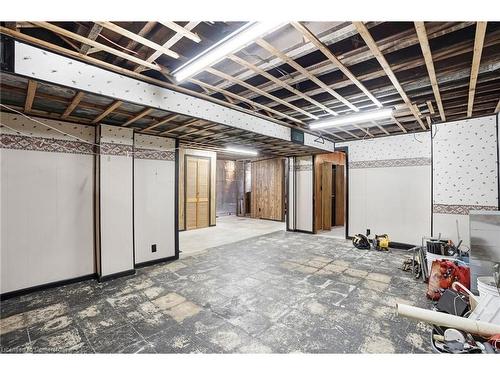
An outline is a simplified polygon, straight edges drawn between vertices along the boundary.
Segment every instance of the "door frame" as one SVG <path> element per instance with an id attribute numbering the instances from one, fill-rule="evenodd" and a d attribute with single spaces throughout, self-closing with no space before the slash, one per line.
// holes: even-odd
<path id="1" fill-rule="evenodd" d="M 187 217 L 187 198 L 186 194 L 187 190 L 187 159 L 188 157 L 196 159 L 203 159 L 208 160 L 208 179 L 209 183 L 208 196 L 208 227 L 210 227 L 211 211 L 211 191 L 212 187 L 211 172 L 212 174 L 211 165 L 211 158 L 206 156 L 202 156 L 186 154 L 184 156 L 184 215 L 184 230 L 188 230 L 186 225 Z M 195 228 L 198 229 L 200 228 Z"/>
<path id="2" fill-rule="evenodd" d="M 340 151 L 345 153 L 345 166 L 344 197 L 345 201 L 344 204 L 344 218 L 345 238 L 347 239 L 351 238 L 349 236 L 349 150 L 347 146 L 340 147 L 335 147 L 335 151 Z"/>

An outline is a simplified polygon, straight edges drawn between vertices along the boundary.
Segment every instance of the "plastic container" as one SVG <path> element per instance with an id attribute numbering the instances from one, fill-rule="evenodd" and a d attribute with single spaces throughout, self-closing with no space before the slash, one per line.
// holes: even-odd
<path id="1" fill-rule="evenodd" d="M 494 282 L 494 278 L 491 276 L 483 276 L 477 278 L 477 284 L 480 297 L 486 296 L 487 295 L 496 296 L 500 296 L 499 290 L 495 284 Z"/>

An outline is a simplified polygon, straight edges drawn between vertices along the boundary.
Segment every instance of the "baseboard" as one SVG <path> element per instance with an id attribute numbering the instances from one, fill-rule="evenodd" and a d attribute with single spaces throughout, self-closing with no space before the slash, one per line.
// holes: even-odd
<path id="1" fill-rule="evenodd" d="M 99 276 L 98 279 L 99 282 L 103 282 L 107 281 L 121 277 L 133 275 L 136 273 L 135 269 L 136 268 L 132 269 L 116 273 L 108 275 L 103 276 Z"/>
<path id="2" fill-rule="evenodd" d="M 289 231 L 301 233 L 310 234 L 314 234 L 316 233 L 312 231 L 308 231 L 297 229 L 290 229 Z"/>
<path id="3" fill-rule="evenodd" d="M 153 265 L 160 263 L 168 262 L 172 261 L 177 260 L 179 259 L 179 255 L 175 255 L 173 256 L 156 259 L 149 261 L 139 263 L 135 264 L 135 267 L 136 269 Z"/>
<path id="4" fill-rule="evenodd" d="M 391 241 L 389 243 L 390 248 L 399 249 L 408 250 L 417 246 L 418 245 L 406 244 L 408 243 L 403 243 Z"/>
<path id="5" fill-rule="evenodd" d="M 73 278 L 48 283 L 13 291 L 0 294 L 0 300 L 2 301 L 11 298 L 28 294 L 34 292 L 40 291 L 66 285 L 97 278 L 97 276 L 94 272 L 94 274 L 90 274 Z"/>

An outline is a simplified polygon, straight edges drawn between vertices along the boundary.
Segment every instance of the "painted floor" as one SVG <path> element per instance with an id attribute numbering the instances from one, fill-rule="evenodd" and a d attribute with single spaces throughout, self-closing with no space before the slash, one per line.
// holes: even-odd
<path id="1" fill-rule="evenodd" d="M 230 215 L 232 216 L 221 216 L 216 219 L 216 226 L 199 229 L 180 232 L 179 237 L 180 242 L 181 258 L 190 255 L 204 251 L 210 248 L 261 235 L 286 229 L 286 223 L 268 220 L 255 219 Z"/>
<path id="2" fill-rule="evenodd" d="M 0 342 L 2 352 L 157 353 L 259 353 L 266 352 L 283 353 L 296 352 L 319 353 L 418 353 L 429 351 L 429 327 L 394 315 L 394 306 L 397 301 L 427 307 L 425 285 L 400 270 L 404 252 L 396 251 L 385 253 L 352 249 L 350 242 L 306 234 L 281 231 L 238 242 L 223 245 L 206 252 L 174 262 L 138 269 L 137 275 L 101 283 L 91 280 L 10 299 L 1 303 Z"/>

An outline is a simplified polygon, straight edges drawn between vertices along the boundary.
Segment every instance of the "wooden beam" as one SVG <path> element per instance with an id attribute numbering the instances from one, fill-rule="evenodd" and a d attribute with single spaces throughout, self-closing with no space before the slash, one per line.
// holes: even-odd
<path id="1" fill-rule="evenodd" d="M 130 125 L 140 119 L 147 115 L 154 110 L 152 109 L 154 108 L 146 108 L 146 109 L 142 111 L 135 116 L 130 119 L 123 124 L 121 125 L 125 127 Z"/>
<path id="2" fill-rule="evenodd" d="M 102 30 L 102 26 L 98 25 L 94 23 L 87 36 L 88 39 L 95 41 Z M 91 46 L 87 44 L 83 43 L 80 48 L 79 52 L 84 55 L 88 54 L 90 50 Z"/>
<path id="3" fill-rule="evenodd" d="M 441 119 L 442 121 L 446 121 L 445 114 L 441 98 L 438 84 L 435 71 L 434 66 L 432 55 L 430 47 L 424 22 L 415 22 L 415 27 L 420 44 L 421 49 L 423 54 L 426 65 L 432 88 L 436 101 Z"/>
<path id="4" fill-rule="evenodd" d="M 407 133 L 407 131 L 405 127 L 393 116 L 392 115 L 392 119 L 401 130 L 405 133 Z"/>
<path id="5" fill-rule="evenodd" d="M 61 117 L 63 118 L 67 118 L 74 110 L 78 105 L 84 96 L 85 94 L 84 92 L 80 91 L 74 96 L 71 102 L 64 112 Z"/>
<path id="6" fill-rule="evenodd" d="M 120 35 L 124 36 L 139 43 L 151 48 L 154 50 L 171 57 L 177 59 L 179 58 L 179 55 L 175 52 L 139 35 L 132 32 L 110 22 L 106 21 L 98 21 L 97 24 Z"/>
<path id="7" fill-rule="evenodd" d="M 169 115 L 151 125 L 144 129 L 142 130 L 145 131 L 149 131 L 154 129 L 158 127 L 175 119 L 181 115 L 173 114 L 173 115 Z"/>
<path id="8" fill-rule="evenodd" d="M 228 91 L 211 85 L 193 78 L 192 77 L 189 81 L 196 84 L 200 86 L 204 86 L 214 91 L 219 92 L 236 99 L 249 104 L 265 111 L 268 111 L 277 115 L 283 118 L 286 118 L 297 123 L 303 124 L 303 122 L 295 118 L 282 113 L 259 103 L 246 98 Z"/>
<path id="9" fill-rule="evenodd" d="M 165 42 L 162 46 L 166 48 L 170 48 L 175 45 L 178 41 L 182 39 L 182 35 L 178 34 L 176 34 L 173 36 Z M 152 63 L 160 56 L 161 56 L 161 52 L 156 51 L 145 60 L 149 62 Z M 184 27 L 185 29 L 190 30 L 194 29 L 200 22 L 195 21 L 191 21 Z M 133 70 L 137 72 L 144 70 L 144 68 L 139 66 Z"/>
<path id="10" fill-rule="evenodd" d="M 123 102 L 119 100 L 116 100 L 118 101 L 113 102 L 107 109 L 93 120 L 92 121 L 93 124 L 97 123 L 106 117 L 122 104 Z"/>
<path id="11" fill-rule="evenodd" d="M 333 115 L 338 115 L 334 111 L 317 101 L 286 83 L 254 65 L 235 55 L 228 56 L 228 58 L 237 63 L 261 75 L 269 80 L 293 93 L 298 96 L 308 101 L 312 104 L 325 111 Z"/>
<path id="12" fill-rule="evenodd" d="M 296 29 L 308 40 L 320 50 L 328 59 L 331 62 L 349 79 L 377 106 L 381 109 L 382 105 L 378 99 L 373 96 L 370 92 L 342 62 L 331 52 L 329 48 L 325 45 L 306 27 L 302 23 L 298 22 L 291 22 L 292 26 Z"/>
<path id="13" fill-rule="evenodd" d="M 218 124 L 212 124 L 212 125 L 204 127 L 200 129 L 196 129 L 190 132 L 188 132 L 179 136 L 178 138 L 181 139 L 188 136 L 191 136 L 216 127 L 220 125 Z"/>
<path id="14" fill-rule="evenodd" d="M 494 113 L 499 113 L 500 111 L 500 100 L 499 100 L 494 111 Z"/>
<path id="15" fill-rule="evenodd" d="M 432 102 L 429 100 L 427 100 L 426 103 L 428 107 L 430 113 L 432 114 L 436 113 L 435 112 Z"/>
<path id="16" fill-rule="evenodd" d="M 29 113 L 31 111 L 37 87 L 37 82 L 33 80 L 28 80 L 25 103 L 24 106 L 24 111 Z"/>
<path id="17" fill-rule="evenodd" d="M 151 30 L 155 27 L 157 23 L 154 21 L 149 21 L 138 31 L 137 35 L 142 37 L 146 37 L 147 34 L 151 32 Z M 130 39 L 126 46 L 123 48 L 126 50 L 133 50 L 138 46 L 136 45 L 141 44 L 135 40 Z M 116 57 L 114 61 L 115 64 L 121 59 L 117 57 Z"/>
<path id="18" fill-rule="evenodd" d="M 476 29 L 474 45 L 474 50 L 471 71 L 470 77 L 469 92 L 468 104 L 467 111 L 467 117 L 472 117 L 473 109 L 475 92 L 481 59 L 486 30 L 487 22 L 477 22 Z"/>
<path id="19" fill-rule="evenodd" d="M 197 119 L 195 119 L 184 124 L 177 126 L 174 128 L 158 133 L 158 135 L 165 135 L 179 130 L 196 124 L 204 124 L 209 123 L 209 121 Z"/>
<path id="20" fill-rule="evenodd" d="M 279 98 L 245 82 L 240 80 L 220 71 L 210 67 L 209 67 L 204 70 L 214 75 L 237 84 L 268 98 L 272 100 L 288 107 L 295 111 L 296 111 L 312 119 L 317 120 L 318 117 L 306 111 L 302 110 L 302 109 Z"/>
<path id="21" fill-rule="evenodd" d="M 361 36 L 372 53 L 378 61 L 382 67 L 384 71 L 391 81 L 393 85 L 400 95 L 405 103 L 408 107 L 421 127 L 425 130 L 427 129 L 425 125 L 420 118 L 407 95 L 400 84 L 398 80 L 384 56 L 378 47 L 375 41 L 368 30 L 366 26 L 361 22 L 352 22 Z"/>
<path id="22" fill-rule="evenodd" d="M 201 38 L 195 33 L 194 33 L 187 29 L 171 21 L 160 21 L 160 23 L 179 34 L 197 43 L 201 43 Z"/>
<path id="23" fill-rule="evenodd" d="M 260 47 L 265 49 L 272 54 L 278 57 L 296 70 L 303 74 L 310 80 L 323 89 L 338 100 L 356 112 L 360 110 L 330 87 L 313 75 L 306 69 L 285 54 L 274 47 L 269 43 L 263 39 L 259 39 L 255 41 Z"/>
<path id="24" fill-rule="evenodd" d="M 82 36 L 46 22 L 33 21 L 32 23 L 40 27 L 51 31 L 57 34 L 63 35 L 75 40 L 88 44 L 94 47 L 98 47 L 104 51 L 132 62 L 136 64 L 146 66 L 151 69 L 161 71 L 162 69 L 157 65 L 152 64 L 133 56 L 131 56 L 121 51 L 112 48 L 100 43 L 93 41 L 88 38 Z"/>

